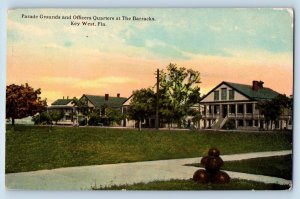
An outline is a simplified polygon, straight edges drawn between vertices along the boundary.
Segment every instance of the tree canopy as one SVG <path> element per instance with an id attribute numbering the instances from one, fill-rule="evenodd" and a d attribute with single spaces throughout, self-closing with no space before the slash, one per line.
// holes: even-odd
<path id="1" fill-rule="evenodd" d="M 128 116 L 132 119 L 139 121 L 139 123 L 145 119 L 146 119 L 154 115 L 155 113 L 155 100 L 156 102 L 155 94 L 153 90 L 149 88 L 144 88 L 139 90 L 133 91 L 132 98 L 130 104 L 130 106 L 128 112 Z"/>
<path id="2" fill-rule="evenodd" d="M 258 104 L 258 109 L 259 109 L 261 114 L 263 114 L 265 119 L 268 125 L 271 121 L 271 124 L 279 119 L 279 118 L 283 113 L 284 111 L 289 109 L 292 110 L 292 99 L 288 97 L 285 95 L 279 94 L 279 95 L 271 100 L 268 100 L 262 101 L 259 103 Z"/>
<path id="3" fill-rule="evenodd" d="M 166 70 L 160 70 L 159 85 L 159 98 L 158 102 L 159 110 L 159 116 L 160 120 L 166 123 L 178 122 L 180 126 L 180 122 L 188 115 L 190 110 L 192 106 L 199 102 L 200 98 L 200 73 L 197 71 L 183 67 L 179 67 L 175 64 L 170 63 L 166 68 Z M 156 107 L 156 92 L 149 88 L 147 89 L 144 88 L 133 92 L 133 96 L 130 104 L 129 115 L 131 118 L 140 121 L 154 116 Z M 197 113 L 197 118 L 201 118 L 200 117 Z"/>
<path id="4" fill-rule="evenodd" d="M 47 105 L 46 100 L 46 99 L 42 100 L 40 96 L 41 92 L 41 89 L 35 89 L 31 87 L 26 83 L 25 85 L 18 85 L 12 84 L 7 86 L 6 89 L 6 118 L 12 120 L 12 124 L 14 125 L 15 118 L 16 119 L 20 119 L 29 116 L 33 116 L 37 113 L 39 113 L 45 110 Z"/>
<path id="5" fill-rule="evenodd" d="M 162 118 L 166 121 L 172 122 L 174 121 L 180 123 L 183 118 L 188 115 L 190 108 L 194 105 L 199 102 L 200 98 L 200 86 L 199 88 L 200 80 L 200 73 L 192 69 L 187 69 L 184 67 L 179 67 L 175 64 L 170 63 L 167 67 L 166 71 L 161 70 L 160 75 L 160 81 L 159 100 L 160 114 Z"/>

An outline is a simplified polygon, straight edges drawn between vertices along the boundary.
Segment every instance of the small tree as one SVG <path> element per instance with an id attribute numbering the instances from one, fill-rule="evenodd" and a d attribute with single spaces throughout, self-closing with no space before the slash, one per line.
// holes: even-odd
<path id="1" fill-rule="evenodd" d="M 25 85 L 18 85 L 12 84 L 6 87 L 6 118 L 9 119 L 11 118 L 12 124 L 13 126 L 15 123 L 15 119 L 20 119 L 29 116 L 33 116 L 37 113 L 39 113 L 46 109 L 47 103 L 46 104 L 46 99 L 42 100 L 40 96 L 41 92 L 41 89 L 37 89 L 35 90 L 26 83 Z"/>
<path id="2" fill-rule="evenodd" d="M 45 110 L 44 112 L 37 114 L 34 116 L 33 115 L 32 121 L 33 121 L 35 125 L 40 125 L 40 124 L 44 125 L 45 124 L 49 125 L 52 124 L 52 120 L 49 114 L 49 112 L 48 114 Z"/>
<path id="3" fill-rule="evenodd" d="M 138 121 L 139 126 L 139 130 L 141 130 L 141 122 L 155 114 L 155 95 L 154 91 L 149 88 L 147 89 L 144 88 L 144 89 L 137 90 L 133 92 L 133 95 L 128 112 L 128 116 L 132 119 Z"/>
<path id="4" fill-rule="evenodd" d="M 78 111 L 83 115 L 86 120 L 85 125 L 87 125 L 89 121 L 91 114 L 94 111 L 90 109 L 91 108 L 87 106 L 84 102 L 80 100 L 75 97 L 74 97 L 72 101 L 73 104 L 78 107 Z"/>
<path id="5" fill-rule="evenodd" d="M 264 115 L 265 120 L 267 123 L 267 130 L 269 127 L 269 125 L 273 126 L 273 122 L 276 122 L 282 114 L 285 108 L 286 109 L 292 109 L 292 99 L 289 98 L 285 95 L 280 94 L 271 100 L 265 100 L 258 103 L 258 108 L 260 111 L 260 113 Z"/>
<path id="6" fill-rule="evenodd" d="M 124 118 L 125 120 L 125 115 L 119 110 L 114 109 L 109 107 L 108 106 L 105 110 L 105 115 L 108 121 L 109 125 L 112 125 L 114 123 L 121 124 L 121 122 Z"/>
<path id="7" fill-rule="evenodd" d="M 55 124 L 58 124 L 56 123 L 64 117 L 64 115 L 63 111 L 53 110 L 51 110 L 49 114 L 51 119 L 51 120 L 55 122 Z"/>
<path id="8" fill-rule="evenodd" d="M 101 122 L 100 111 L 99 109 L 94 109 L 89 115 L 88 125 L 93 126 L 98 126 L 100 123 Z"/>

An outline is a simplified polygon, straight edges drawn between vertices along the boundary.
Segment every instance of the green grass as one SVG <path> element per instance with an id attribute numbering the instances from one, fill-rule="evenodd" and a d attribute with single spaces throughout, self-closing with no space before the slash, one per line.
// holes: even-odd
<path id="1" fill-rule="evenodd" d="M 181 180 L 159 181 L 155 181 L 147 183 L 139 183 L 131 185 L 122 185 L 118 186 L 114 185 L 110 187 L 92 187 L 93 190 L 150 190 L 285 190 L 291 188 L 287 185 L 269 184 L 245 180 L 241 180 L 233 179 L 227 184 L 200 184 L 195 182 L 191 180 Z"/>
<path id="2" fill-rule="evenodd" d="M 196 157 L 206 155 L 209 148 L 214 147 L 220 148 L 221 154 L 229 154 L 251 152 L 262 151 L 283 150 L 292 148 L 292 132 L 286 132 L 266 133 L 264 132 L 251 133 L 227 132 L 208 132 L 186 131 L 157 131 L 145 130 L 140 132 L 136 130 L 122 129 L 117 129 L 69 127 L 53 127 L 53 131 L 49 132 L 49 127 L 35 126 L 15 126 L 14 131 L 10 130 L 12 126 L 7 126 L 6 137 L 6 173 L 40 170 L 41 169 L 50 169 L 62 167 L 117 163 L 180 158 Z"/>
<path id="3" fill-rule="evenodd" d="M 244 160 L 236 161 L 228 161 L 224 162 L 224 164 L 221 169 L 223 170 L 240 172 L 247 173 L 262 175 L 277 177 L 282 178 L 289 180 L 293 179 L 292 178 L 292 155 L 288 155 L 284 156 L 276 156 L 272 157 L 256 158 Z M 197 164 L 192 164 L 186 166 L 193 166 L 200 167 L 200 163 L 195 163 Z"/>

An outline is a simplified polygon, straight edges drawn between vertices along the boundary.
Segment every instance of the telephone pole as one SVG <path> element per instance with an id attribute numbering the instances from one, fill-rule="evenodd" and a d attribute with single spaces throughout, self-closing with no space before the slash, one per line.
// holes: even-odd
<path id="1" fill-rule="evenodd" d="M 156 110 L 155 123 L 155 127 L 157 131 L 159 128 L 159 101 L 158 103 L 159 99 L 159 69 L 157 69 L 157 74 L 156 72 L 157 77 L 155 78 L 157 78 L 156 87 Z"/>

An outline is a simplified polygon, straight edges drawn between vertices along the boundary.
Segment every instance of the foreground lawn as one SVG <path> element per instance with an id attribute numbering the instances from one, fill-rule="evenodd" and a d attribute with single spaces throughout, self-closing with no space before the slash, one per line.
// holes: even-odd
<path id="1" fill-rule="evenodd" d="M 196 157 L 206 155 L 209 148 L 214 147 L 220 148 L 221 154 L 247 153 L 248 152 L 280 150 L 292 149 L 292 132 L 281 132 L 271 133 L 259 132 L 255 133 L 221 132 L 178 131 L 155 131 L 145 130 L 140 132 L 136 130 L 122 129 L 112 129 L 85 127 L 54 127 L 49 133 L 49 127 L 33 126 L 16 126 L 13 132 L 8 125 L 6 133 L 6 173 L 29 171 L 54 168 L 76 166 L 117 163 L 180 158 Z"/>
<path id="2" fill-rule="evenodd" d="M 139 183 L 131 185 L 124 185 L 116 186 L 116 185 L 109 187 L 92 187 L 93 190 L 149 190 L 285 190 L 291 188 L 287 185 L 267 184 L 258 182 L 243 180 L 232 179 L 229 184 L 200 184 L 195 182 L 191 180 L 180 180 L 160 181 L 156 181 L 148 183 Z"/>
<path id="3" fill-rule="evenodd" d="M 276 156 L 272 157 L 256 158 L 244 160 L 236 161 L 226 161 L 222 167 L 222 170 L 233 171 L 247 173 L 277 177 L 282 178 L 289 180 L 293 179 L 292 178 L 292 155 L 288 155 L 286 156 Z M 187 164 L 187 166 L 193 166 L 200 167 L 200 163 L 197 163 L 193 164 Z"/>

